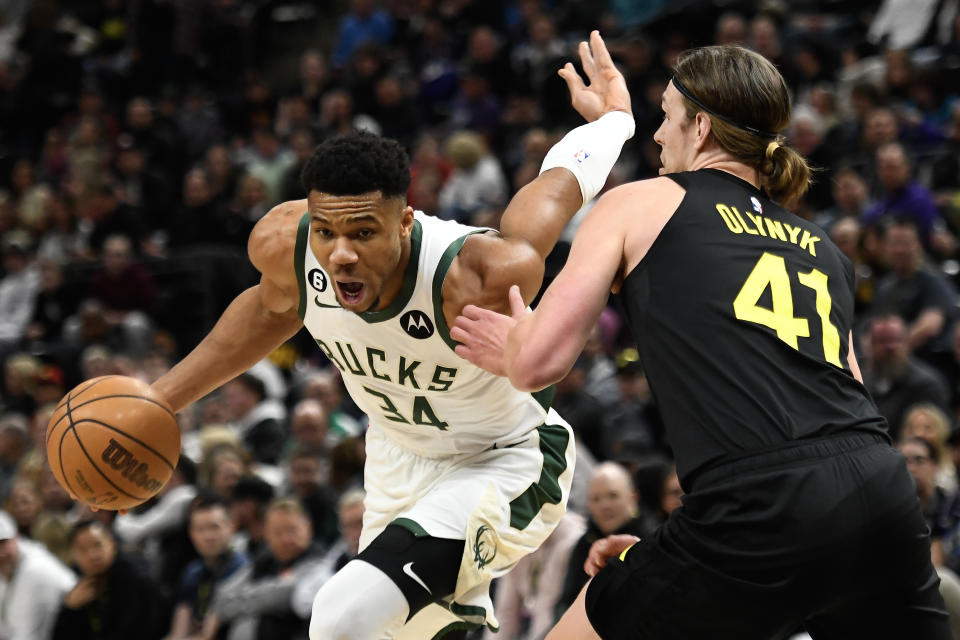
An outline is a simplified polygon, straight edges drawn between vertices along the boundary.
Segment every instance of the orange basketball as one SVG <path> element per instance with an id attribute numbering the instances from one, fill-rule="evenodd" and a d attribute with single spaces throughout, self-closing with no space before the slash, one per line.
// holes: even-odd
<path id="1" fill-rule="evenodd" d="M 115 375 L 96 378 L 81 383 L 62 399 L 53 413 L 46 432 L 46 450 L 51 469 L 58 482 L 77 499 L 95 507 L 113 510 L 130 508 L 139 505 L 157 493 L 172 476 L 180 451 L 180 434 L 176 419 L 166 402 L 157 396 L 147 383 L 130 377 Z"/>

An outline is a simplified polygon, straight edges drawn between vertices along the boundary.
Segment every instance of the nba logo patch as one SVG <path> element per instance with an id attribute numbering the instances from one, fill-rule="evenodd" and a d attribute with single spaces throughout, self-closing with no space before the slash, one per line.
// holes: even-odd
<path id="1" fill-rule="evenodd" d="M 582 164 L 583 161 L 589 157 L 589 153 L 584 149 L 580 149 L 574 154 L 574 158 L 578 164 Z"/>
<path id="2" fill-rule="evenodd" d="M 762 214 L 762 206 L 759 200 L 755 197 L 751 197 L 750 199 L 752 204 L 755 211 Z"/>

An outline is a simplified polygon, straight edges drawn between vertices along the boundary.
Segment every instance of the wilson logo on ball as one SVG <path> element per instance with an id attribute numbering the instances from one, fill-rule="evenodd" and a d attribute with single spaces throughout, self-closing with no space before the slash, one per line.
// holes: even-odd
<path id="1" fill-rule="evenodd" d="M 121 475 L 139 487 L 151 492 L 159 490 L 163 483 L 157 479 L 149 477 L 149 465 L 139 460 L 115 440 L 111 438 L 108 445 L 104 450 L 101 456 L 102 460 L 116 470 L 121 471 Z"/>

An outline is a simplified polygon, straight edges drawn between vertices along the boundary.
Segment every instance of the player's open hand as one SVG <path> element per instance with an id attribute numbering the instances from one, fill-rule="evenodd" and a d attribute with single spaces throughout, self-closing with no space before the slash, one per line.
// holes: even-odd
<path id="1" fill-rule="evenodd" d="M 512 285 L 509 292 L 509 300 L 511 311 L 511 317 L 490 310 L 470 305 L 464 307 L 450 331 L 451 338 L 460 343 L 455 349 L 457 354 L 479 367 L 500 376 L 506 376 L 504 353 L 509 332 L 528 311 L 517 286 Z"/>
<path id="2" fill-rule="evenodd" d="M 623 552 L 624 550 L 640 541 L 638 537 L 626 534 L 619 534 L 605 537 L 593 543 L 589 551 L 587 559 L 584 565 L 584 570 L 589 576 L 593 577 L 607 564 L 607 560 Z"/>
<path id="3" fill-rule="evenodd" d="M 590 83 L 588 87 L 569 61 L 557 72 L 566 82 L 571 95 L 572 106 L 590 123 L 608 112 L 623 111 L 632 115 L 630 95 L 623 76 L 614 64 L 605 44 L 598 31 L 593 31 L 590 35 L 589 43 L 583 40 L 579 45 L 579 51 L 582 67 Z"/>

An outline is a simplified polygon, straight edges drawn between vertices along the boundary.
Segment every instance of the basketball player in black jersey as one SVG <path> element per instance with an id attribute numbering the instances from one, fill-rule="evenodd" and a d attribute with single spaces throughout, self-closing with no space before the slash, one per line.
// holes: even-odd
<path id="1" fill-rule="evenodd" d="M 615 537 L 596 543 L 587 567 L 597 573 L 547 639 L 766 639 L 787 637 L 803 625 L 815 640 L 883 638 L 945 640 L 951 637 L 930 554 L 928 535 L 904 460 L 889 444 L 884 422 L 864 389 L 852 347 L 854 267 L 820 229 L 779 206 L 804 193 L 810 177 L 806 163 L 778 134 L 790 121 L 790 100 L 785 83 L 773 65 L 755 53 L 736 47 L 708 47 L 687 52 L 663 95 L 664 121 L 653 138 L 661 147 L 661 177 L 625 185 L 602 196 L 579 230 L 568 262 L 533 313 L 526 311 L 517 290 L 510 290 L 513 318 L 466 306 L 452 333 L 461 355 L 530 391 L 560 380 L 570 368 L 604 306 L 608 290 L 620 288 L 646 373 L 664 419 L 686 498 L 650 539 Z"/>

